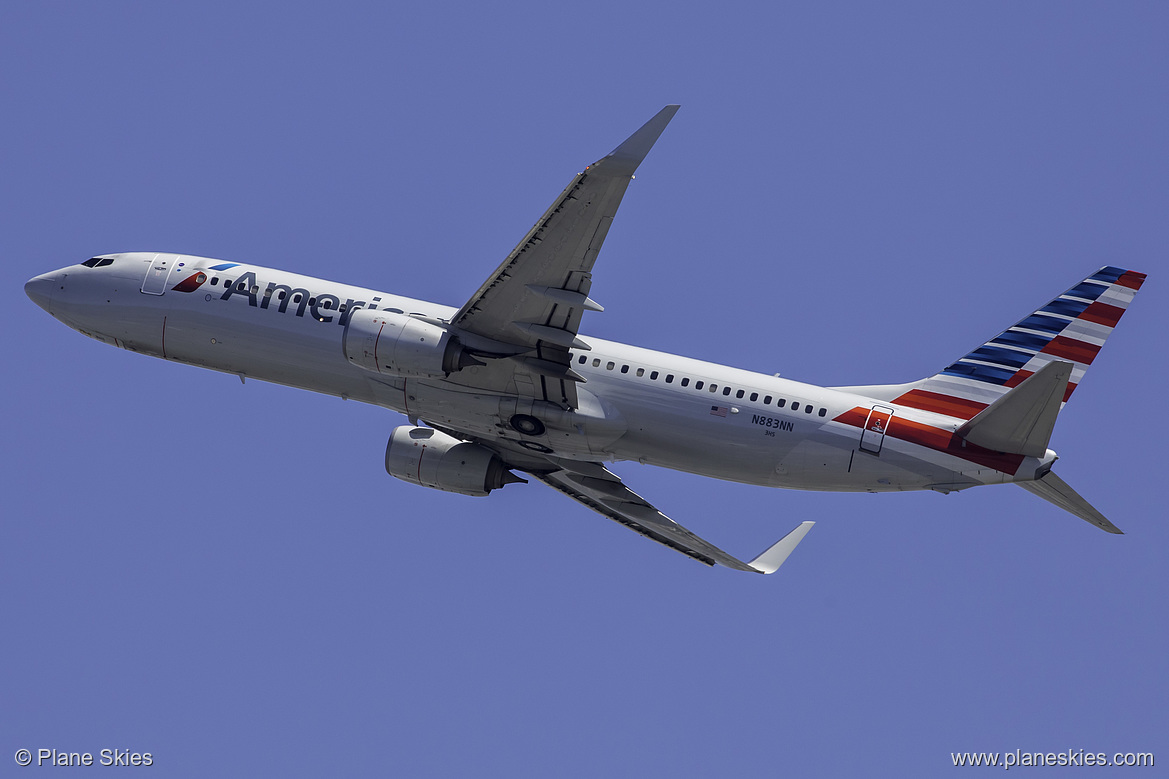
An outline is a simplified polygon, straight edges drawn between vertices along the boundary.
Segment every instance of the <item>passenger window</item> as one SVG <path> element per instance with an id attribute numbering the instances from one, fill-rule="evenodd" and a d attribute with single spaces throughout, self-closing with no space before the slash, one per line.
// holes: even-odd
<path id="1" fill-rule="evenodd" d="M 797 402 L 793 402 L 791 406 L 791 410 L 794 411 L 798 411 L 799 409 L 799 403 Z"/>
<path id="2" fill-rule="evenodd" d="M 636 372 L 636 376 L 639 377 L 643 377 L 645 372 L 643 368 L 638 368 Z"/>
<path id="3" fill-rule="evenodd" d="M 754 392 L 750 395 L 749 399 L 752 403 L 753 402 L 757 401 L 759 396 L 757 392 Z"/>
<path id="4" fill-rule="evenodd" d="M 250 294 L 253 295 L 257 294 L 259 290 L 258 285 L 253 285 L 250 289 Z"/>
<path id="5" fill-rule="evenodd" d="M 600 362 L 599 358 L 594 358 L 592 362 L 592 366 L 594 367 L 598 367 L 600 366 Z"/>
<path id="6" fill-rule="evenodd" d="M 696 390 L 700 390 L 703 388 L 704 384 L 703 380 L 699 380 L 695 382 L 695 388 Z"/>
<path id="7" fill-rule="evenodd" d="M 739 389 L 736 393 L 736 398 L 740 399 L 744 397 L 745 393 L 744 390 Z"/>
<path id="8" fill-rule="evenodd" d="M 763 401 L 765 405 L 770 405 L 772 401 L 772 396 L 768 395 L 764 397 L 764 401 Z"/>
<path id="9" fill-rule="evenodd" d="M 627 374 L 629 370 L 629 366 L 627 365 L 622 365 L 620 372 L 623 374 Z"/>
<path id="10" fill-rule="evenodd" d="M 218 285 L 219 279 L 216 275 L 215 277 L 212 277 L 211 283 L 213 286 Z"/>
<path id="11" fill-rule="evenodd" d="M 717 384 L 713 383 L 709 385 L 709 391 L 712 393 L 716 392 L 718 388 Z"/>
<path id="12" fill-rule="evenodd" d="M 615 368 L 615 364 L 613 361 L 609 361 L 606 366 L 606 369 L 611 371 Z"/>
<path id="13" fill-rule="evenodd" d="M 672 383 L 674 378 L 674 374 L 667 374 L 665 378 L 665 382 L 668 383 Z"/>
<path id="14" fill-rule="evenodd" d="M 682 387 L 686 387 L 689 383 L 690 379 L 687 377 L 683 377 L 680 383 Z"/>
<path id="15" fill-rule="evenodd" d="M 814 407 L 810 404 L 806 404 L 805 407 L 805 413 L 810 414 L 811 414 L 814 409 Z"/>
<path id="16" fill-rule="evenodd" d="M 281 290 L 278 296 L 278 299 L 283 300 L 285 299 L 287 293 L 283 290 Z"/>
<path id="17" fill-rule="evenodd" d="M 786 399 L 780 398 L 777 402 L 777 407 L 782 408 L 784 407 L 786 403 Z"/>
<path id="18" fill-rule="evenodd" d="M 657 380 L 659 373 L 658 371 L 652 371 L 650 374 L 650 379 L 653 380 Z"/>
<path id="19" fill-rule="evenodd" d="M 578 359 L 578 364 L 585 364 L 586 360 L 587 359 L 585 355 L 581 355 Z"/>
<path id="20" fill-rule="evenodd" d="M 729 396 L 732 390 L 733 389 L 728 386 L 723 388 L 723 395 L 725 396 Z M 740 391 L 738 396 L 742 398 L 742 392 Z"/>
<path id="21" fill-rule="evenodd" d="M 820 408 L 819 413 L 818 411 L 818 416 L 823 417 L 826 415 L 826 408 Z"/>

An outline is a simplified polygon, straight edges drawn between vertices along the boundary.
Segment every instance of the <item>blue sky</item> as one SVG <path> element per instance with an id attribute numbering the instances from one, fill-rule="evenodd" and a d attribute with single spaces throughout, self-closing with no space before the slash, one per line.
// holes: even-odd
<path id="1" fill-rule="evenodd" d="M 151 751 L 158 775 L 707 776 L 728 773 L 938 776 L 956 751 L 1150 751 L 1169 762 L 1163 423 L 1166 247 L 1169 236 L 1169 11 L 1160 3 L 807 4 L 447 4 L 57 3 L 8 3 L 0 13 L 0 186 L 6 426 L 0 556 L 0 762 L 20 749 Z M 899 382 L 931 374 L 1107 263 L 1151 276 L 1059 421 L 1057 471 L 1128 534 L 1113 538 L 1011 486 L 955 494 L 833 495 L 745 487 L 625 463 L 617 468 L 637 491 L 722 548 L 749 557 L 807 518 L 819 522 L 779 574 L 760 578 L 694 564 L 534 484 L 475 499 L 423 490 L 387 477 L 381 461 L 395 413 L 143 357 L 90 341 L 50 319 L 20 292 L 26 278 L 104 252 L 160 249 L 255 263 L 461 305 L 573 176 L 671 101 L 683 107 L 637 174 L 598 262 L 585 333 L 823 384 Z"/>

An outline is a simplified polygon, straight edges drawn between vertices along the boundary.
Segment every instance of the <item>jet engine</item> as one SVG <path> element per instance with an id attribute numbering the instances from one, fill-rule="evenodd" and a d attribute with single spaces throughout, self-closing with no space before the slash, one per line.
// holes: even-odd
<path id="1" fill-rule="evenodd" d="M 352 364 L 369 371 L 395 376 L 416 377 L 442 377 L 472 365 L 485 364 L 468 353 L 458 339 L 442 326 L 403 314 L 361 308 L 354 311 L 347 322 L 343 339 L 343 349 L 345 356 Z"/>
<path id="2" fill-rule="evenodd" d="M 386 469 L 389 474 L 405 481 L 440 490 L 474 496 L 485 496 L 495 489 L 511 483 L 527 483 L 523 479 L 511 473 L 503 462 L 495 453 L 480 445 L 460 440 L 436 430 L 422 427 L 400 426 L 393 430 L 386 449 Z"/>

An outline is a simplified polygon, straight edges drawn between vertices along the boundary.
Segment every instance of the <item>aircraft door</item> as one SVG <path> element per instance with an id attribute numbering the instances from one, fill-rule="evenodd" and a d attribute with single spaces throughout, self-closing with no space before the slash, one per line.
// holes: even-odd
<path id="1" fill-rule="evenodd" d="M 144 278 L 141 289 L 142 293 L 154 295 L 163 295 L 166 289 L 168 279 L 177 259 L 177 255 L 167 254 L 156 254 Z"/>
<path id="2" fill-rule="evenodd" d="M 861 435 L 860 449 L 873 454 L 879 455 L 892 417 L 895 409 L 879 405 L 874 405 L 869 414 Z"/>

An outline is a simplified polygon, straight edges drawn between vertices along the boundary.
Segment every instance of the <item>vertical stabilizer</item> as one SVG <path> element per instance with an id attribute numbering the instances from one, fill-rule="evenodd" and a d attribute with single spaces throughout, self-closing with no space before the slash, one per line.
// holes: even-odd
<path id="1" fill-rule="evenodd" d="M 1109 266 L 1100 270 L 1005 331 L 931 377 L 902 387 L 899 396 L 888 398 L 899 404 L 969 420 L 1055 360 L 1070 363 L 1072 367 L 1061 402 L 1068 400 L 1146 278 L 1145 274 Z"/>

